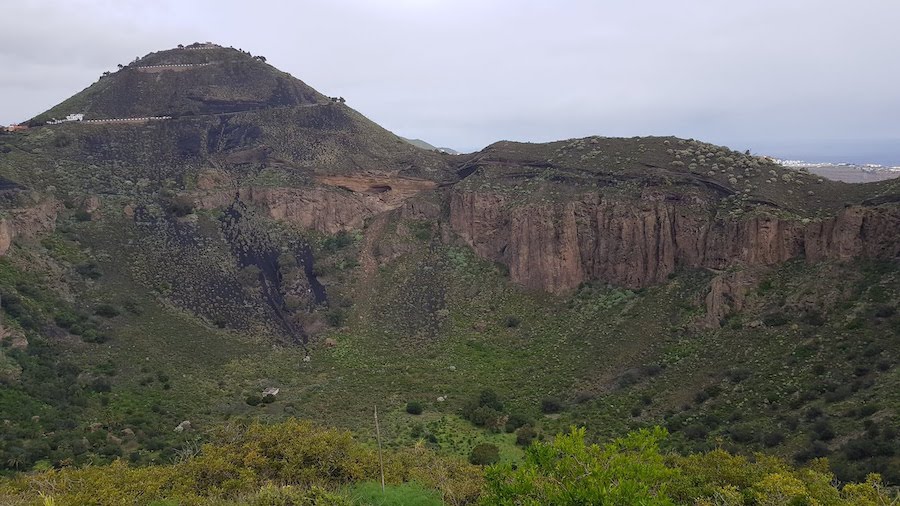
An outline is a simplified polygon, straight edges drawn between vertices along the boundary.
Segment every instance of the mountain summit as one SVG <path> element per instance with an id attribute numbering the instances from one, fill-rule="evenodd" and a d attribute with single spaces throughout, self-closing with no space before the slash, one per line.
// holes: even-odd
<path id="1" fill-rule="evenodd" d="M 32 123 L 79 113 L 84 114 L 84 120 L 170 116 L 174 117 L 244 111 L 271 107 L 312 106 L 327 103 L 329 99 L 299 80 L 265 63 L 265 58 L 232 48 L 227 48 L 212 44 L 194 44 L 173 49 L 154 52 L 120 67 L 117 72 L 105 74 L 89 87 L 33 119 Z"/>

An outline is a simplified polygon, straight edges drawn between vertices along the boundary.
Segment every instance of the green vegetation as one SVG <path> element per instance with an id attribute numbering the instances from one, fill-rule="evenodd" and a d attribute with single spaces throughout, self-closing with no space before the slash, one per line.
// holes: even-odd
<path id="1" fill-rule="evenodd" d="M 105 466 L 41 470 L 0 481 L 0 501 L 7 505 L 39 503 L 117 505 L 139 500 L 143 503 L 260 505 L 285 504 L 372 505 L 556 504 L 561 505 L 600 504 L 708 505 L 721 504 L 804 504 L 878 506 L 900 500 L 883 486 L 878 475 L 869 475 L 864 483 L 835 486 L 826 461 L 819 460 L 799 470 L 776 458 L 758 455 L 751 459 L 733 455 L 721 449 L 685 456 L 661 451 L 659 444 L 665 438 L 665 429 L 643 429 L 604 445 L 587 444 L 584 429 L 573 429 L 549 442 L 532 444 L 520 464 L 498 463 L 498 447 L 485 443 L 474 447 L 470 460 L 485 470 L 419 447 L 390 450 L 384 455 L 385 491 L 376 479 L 381 471 L 375 450 L 352 439 L 348 432 L 317 427 L 306 421 L 289 420 L 280 424 L 231 425 L 222 427 L 211 442 L 195 452 L 183 453 L 174 464 L 134 467 L 120 460 Z"/>
<path id="2" fill-rule="evenodd" d="M 479 465 L 483 466 L 497 463 L 500 459 L 499 448 L 495 445 L 488 443 L 480 443 L 472 449 L 469 458 L 469 462 L 475 465 Z"/>
<path id="3" fill-rule="evenodd" d="M 866 476 L 879 472 L 887 487 L 900 485 L 900 346 L 900 269 L 896 261 L 830 260 L 710 271 L 683 266 L 652 286 L 631 290 L 598 281 L 583 282 L 574 292 L 552 295 L 512 283 L 507 250 L 487 261 L 469 247 L 450 214 L 457 192 L 477 192 L 512 217 L 551 221 L 557 237 L 570 233 L 554 206 L 573 204 L 577 220 L 600 220 L 580 207 L 585 202 L 627 203 L 697 203 L 719 227 L 750 217 L 778 216 L 812 228 L 850 202 L 874 207 L 897 197 L 900 182 L 852 186 L 827 182 L 724 147 L 675 138 L 581 139 L 544 144 L 497 143 L 475 157 L 450 157 L 415 149 L 339 102 L 332 102 L 239 50 L 220 48 L 205 51 L 172 50 L 148 55 L 139 64 L 216 63 L 197 70 L 153 74 L 128 65 L 48 112 L 83 110 L 90 115 L 156 114 L 171 106 L 178 119 L 141 125 L 65 124 L 5 136 L 0 151 L 0 214 L 18 233 L 0 261 L 0 422 L 0 471 L 6 492 L 33 504 L 44 491 L 63 504 L 96 494 L 108 503 L 139 497 L 186 504 L 413 503 L 507 502 L 512 489 L 537 504 L 572 498 L 673 503 L 746 504 L 852 502 L 882 486 Z M 708 322 L 706 301 L 713 275 L 747 274 L 746 293 L 725 295 L 729 313 Z M 372 405 L 378 404 L 389 484 L 382 495 L 373 455 Z M 597 466 L 592 492 L 576 484 L 585 467 Z M 395 175 L 400 185 L 362 183 L 374 173 Z M 333 431 L 312 428 L 294 417 L 340 426 Z M 494 465 L 483 488 L 481 471 L 465 461 Z M 494 230 L 489 241 L 512 245 L 506 230 Z M 414 182 L 437 190 L 403 195 Z M 838 481 L 869 484 L 832 487 L 828 472 Z M 587 431 L 546 439 L 573 426 Z M 145 78 L 157 84 L 139 101 Z"/>
<path id="4" fill-rule="evenodd" d="M 452 504 L 472 503 L 477 497 L 482 481 L 480 472 L 470 465 L 455 459 L 443 458 L 419 447 L 387 452 L 384 465 L 386 478 L 392 486 L 383 498 L 364 482 L 378 477 L 379 465 L 375 450 L 355 442 L 348 432 L 315 427 L 308 422 L 291 420 L 275 425 L 226 426 L 216 435 L 214 444 L 206 444 L 195 454 L 184 454 L 173 464 L 134 468 L 120 459 L 109 465 L 44 471 L 0 482 L 0 502 L 7 504 L 20 500 L 25 504 L 38 501 L 39 497 L 46 496 L 62 504 L 81 504 L 116 505 L 133 502 L 138 497 L 142 502 L 169 501 L 181 504 L 220 504 L 231 501 L 237 504 L 272 504 L 267 497 L 288 501 L 302 498 L 307 501 L 320 500 L 329 504 L 395 504 L 406 499 L 414 499 L 423 504 L 441 504 L 440 497 Z"/>
<path id="5" fill-rule="evenodd" d="M 758 455 L 751 459 L 732 455 L 722 449 L 686 456 L 661 453 L 659 445 L 665 436 L 665 430 L 658 429 L 638 431 L 604 446 L 587 444 L 584 429 L 576 429 L 547 443 L 536 443 L 528 449 L 524 462 L 514 468 L 508 464 L 494 466 L 487 471 L 486 490 L 481 499 L 484 504 L 501 505 L 544 505 L 623 504 L 667 505 L 686 504 L 702 505 L 743 504 L 768 505 L 806 504 L 863 505 L 890 504 L 899 501 L 883 485 L 877 475 L 870 475 L 864 483 L 836 487 L 824 461 L 819 461 L 804 469 L 793 469 L 780 459 Z"/>

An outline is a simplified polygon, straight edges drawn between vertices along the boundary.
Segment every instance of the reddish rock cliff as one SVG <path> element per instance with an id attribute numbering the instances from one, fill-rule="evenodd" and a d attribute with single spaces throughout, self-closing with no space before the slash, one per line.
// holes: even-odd
<path id="1" fill-rule="evenodd" d="M 772 265 L 794 258 L 805 258 L 811 261 L 826 259 L 847 259 L 855 257 L 896 258 L 900 255 L 900 205 L 849 206 L 833 217 L 807 223 L 797 220 L 779 218 L 761 210 L 746 218 L 717 219 L 712 204 L 698 198 L 685 198 L 648 191 L 636 200 L 607 199 L 594 192 L 568 202 L 546 202 L 514 205 L 501 194 L 482 191 L 454 190 L 450 198 L 451 228 L 482 257 L 509 265 L 511 279 L 529 288 L 564 294 L 586 280 L 599 280 L 634 288 L 661 282 L 679 266 L 722 269 L 737 265 L 756 266 Z"/>
<path id="2" fill-rule="evenodd" d="M 361 229 L 366 219 L 382 212 L 398 208 L 413 196 L 423 191 L 435 188 L 437 184 L 431 181 L 386 174 L 363 174 L 352 176 L 325 176 L 318 178 L 319 185 L 299 188 L 249 187 L 228 190 L 215 188 L 228 183 L 224 178 L 215 179 L 209 172 L 203 174 L 198 187 L 202 190 L 192 195 L 195 206 L 205 209 L 225 207 L 237 197 L 248 203 L 265 209 L 271 218 L 295 224 L 303 228 L 329 234 L 333 234 L 343 230 Z"/>
<path id="3" fill-rule="evenodd" d="M 5 255 L 14 241 L 19 238 L 32 239 L 55 229 L 56 219 L 60 206 L 57 201 L 50 199 L 28 207 L 6 210 L 6 216 L 0 218 L 0 256 Z"/>

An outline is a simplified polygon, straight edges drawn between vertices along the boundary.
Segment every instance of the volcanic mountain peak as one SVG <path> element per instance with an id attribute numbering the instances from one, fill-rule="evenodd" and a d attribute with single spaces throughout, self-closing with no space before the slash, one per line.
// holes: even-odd
<path id="1" fill-rule="evenodd" d="M 265 63 L 265 56 L 253 56 L 248 52 L 211 44 L 194 44 L 188 46 L 151 53 L 126 65 L 119 64 L 119 70 L 113 73 L 104 73 L 99 80 L 84 90 L 31 120 L 30 124 L 41 124 L 53 118 L 63 118 L 71 114 L 84 114 L 84 120 L 121 119 L 168 116 L 172 117 L 236 112 L 276 107 L 311 106 L 328 103 L 329 99 L 301 81 Z"/>

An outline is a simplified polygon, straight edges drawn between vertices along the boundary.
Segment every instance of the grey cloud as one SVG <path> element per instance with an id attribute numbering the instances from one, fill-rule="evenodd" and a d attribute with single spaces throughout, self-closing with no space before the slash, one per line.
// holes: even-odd
<path id="1" fill-rule="evenodd" d="M 26 0 L 3 7 L 14 14 L 0 20 L 0 62 L 14 72 L 0 76 L 0 92 L 5 99 L 0 104 L 0 121 L 20 121 L 60 101 L 58 89 L 81 90 L 101 71 L 149 51 L 197 40 L 212 40 L 266 55 L 270 62 L 329 95 L 344 95 L 350 105 L 399 134 L 472 151 L 498 139 L 545 140 L 594 134 L 609 135 L 672 134 L 737 145 L 769 146 L 787 153 L 789 144 L 831 139 L 900 139 L 900 95 L 895 90 L 900 74 L 895 55 L 900 53 L 900 34 L 893 25 L 900 16 L 900 4 L 889 0 L 854 2 L 819 0 L 724 2 L 714 0 L 625 2 L 508 0 L 346 0 L 270 1 L 253 4 L 233 1 L 159 2 L 80 0 L 74 3 Z M 59 38 L 34 36 L 45 31 L 65 33 L 72 25 L 80 28 Z"/>

